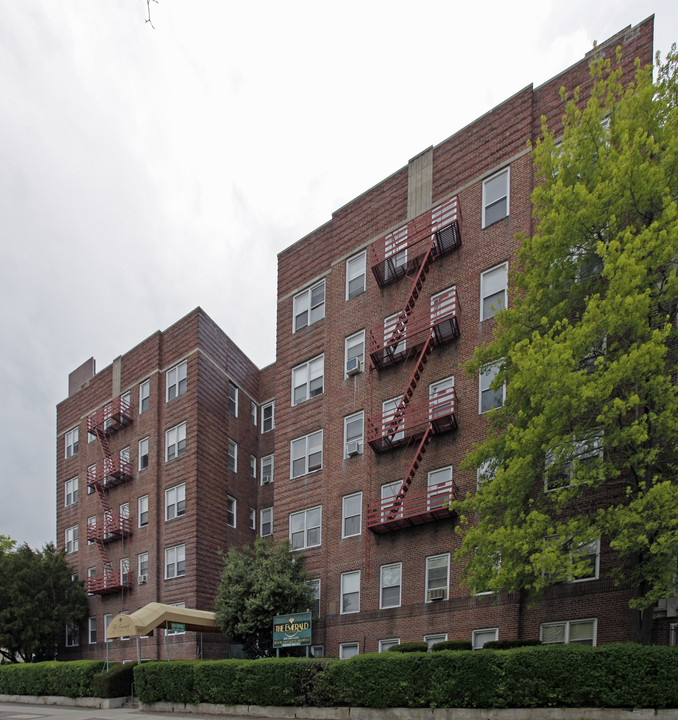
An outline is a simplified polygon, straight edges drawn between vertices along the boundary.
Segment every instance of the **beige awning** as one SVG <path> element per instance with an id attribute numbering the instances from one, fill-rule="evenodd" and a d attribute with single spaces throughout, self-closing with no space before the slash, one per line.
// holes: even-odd
<path id="1" fill-rule="evenodd" d="M 183 624 L 188 631 L 211 632 L 221 632 L 216 622 L 215 613 L 211 612 L 173 606 L 156 602 L 152 602 L 131 614 L 118 614 L 110 622 L 106 632 L 107 639 L 148 635 L 154 628 L 171 623 Z"/>

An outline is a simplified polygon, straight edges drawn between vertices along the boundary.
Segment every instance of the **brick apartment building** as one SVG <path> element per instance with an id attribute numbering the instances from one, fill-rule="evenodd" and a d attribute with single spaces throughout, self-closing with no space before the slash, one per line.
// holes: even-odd
<path id="1" fill-rule="evenodd" d="M 279 254 L 276 363 L 260 371 L 199 308 L 165 331 L 155 334 L 96 374 L 91 360 L 69 377 L 69 397 L 57 407 L 57 532 L 91 594 L 89 626 L 66 636 L 66 656 L 102 656 L 105 623 L 115 613 L 135 610 L 153 600 L 212 610 L 220 567 L 218 549 L 251 543 L 256 534 L 290 539 L 293 552 L 303 551 L 317 595 L 313 651 L 347 657 L 411 640 L 465 639 L 479 647 L 489 639 L 540 638 L 545 641 L 602 643 L 629 640 L 628 589 L 616 589 L 607 575 L 613 559 L 604 541 L 591 548 L 591 576 L 552 588 L 537 606 L 528 606 L 521 595 L 471 593 L 460 585 L 455 518 L 443 505 L 447 497 L 475 490 L 477 474 L 458 469 L 468 449 L 485 434 L 485 412 L 503 401 L 503 393 L 490 391 L 491 372 L 472 380 L 462 370 L 477 345 L 491 339 L 496 309 L 511 303 L 508 275 L 516 253 L 515 233 L 530 234 L 533 228 L 530 194 L 535 180 L 527 142 L 539 138 L 541 116 L 555 129 L 563 113 L 559 87 L 590 93 L 589 55 L 537 89 L 529 86 L 335 212 L 330 221 Z M 143 657 L 165 657 L 165 642 L 174 644 L 173 657 L 225 655 L 222 640 L 176 632 L 141 640 Z M 632 78 L 634 58 L 652 63 L 653 17 L 599 45 L 599 52 L 610 54 L 621 44 L 627 81 Z M 673 610 L 670 601 L 657 611 L 655 640 L 668 643 Z M 109 645 L 113 657 L 134 656 L 132 640 Z"/>

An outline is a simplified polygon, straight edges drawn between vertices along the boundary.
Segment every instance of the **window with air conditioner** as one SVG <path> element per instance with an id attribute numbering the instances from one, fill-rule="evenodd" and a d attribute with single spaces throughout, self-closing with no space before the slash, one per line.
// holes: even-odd
<path id="1" fill-rule="evenodd" d="M 148 552 L 138 554 L 138 584 L 145 584 L 148 582 L 149 562 L 149 556 Z"/>
<path id="2" fill-rule="evenodd" d="M 363 371 L 364 367 L 365 341 L 365 331 L 361 330 L 345 339 L 345 377 L 351 377 L 356 375 Z"/>
<path id="3" fill-rule="evenodd" d="M 344 458 L 347 458 L 359 455 L 363 453 L 364 412 L 360 411 L 344 418 Z"/>
<path id="4" fill-rule="evenodd" d="M 425 602 L 431 602 L 446 600 L 448 597 L 449 579 L 450 557 L 449 553 L 432 556 L 426 558 L 426 573 Z"/>
<path id="5" fill-rule="evenodd" d="M 261 485 L 273 483 L 274 479 L 274 455 L 272 454 L 261 458 Z"/>

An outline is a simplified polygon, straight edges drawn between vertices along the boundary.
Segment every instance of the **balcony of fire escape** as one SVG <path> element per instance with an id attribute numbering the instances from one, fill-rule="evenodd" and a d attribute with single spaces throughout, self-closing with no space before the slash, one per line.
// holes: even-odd
<path id="1" fill-rule="evenodd" d="M 461 244 L 461 213 L 456 196 L 436 207 L 418 216 L 397 230 L 387 234 L 372 244 L 372 270 L 378 284 L 382 287 L 394 282 L 405 276 L 414 276 L 433 245 L 430 262 L 458 248 Z"/>
<path id="2" fill-rule="evenodd" d="M 133 586 L 132 576 L 129 571 L 123 574 L 114 571 L 110 571 L 99 577 L 95 576 L 86 578 L 85 587 L 88 594 L 95 595 L 104 595 L 116 593 L 131 589 Z"/>
<path id="3" fill-rule="evenodd" d="M 112 456 L 110 457 L 105 457 L 102 463 L 90 467 L 87 472 L 87 485 L 98 492 L 101 489 L 107 490 L 118 485 L 131 481 L 133 478 L 131 462 L 129 458 L 125 456 Z"/>
<path id="4" fill-rule="evenodd" d="M 129 537 L 132 533 L 132 526 L 129 517 L 122 515 L 105 512 L 102 526 L 92 524 L 88 524 L 87 531 L 87 542 L 106 543 Z"/>
<path id="5" fill-rule="evenodd" d="M 118 397 L 111 401 L 88 417 L 88 433 L 92 435 L 100 438 L 109 436 L 132 423 L 132 415 L 129 400 Z"/>

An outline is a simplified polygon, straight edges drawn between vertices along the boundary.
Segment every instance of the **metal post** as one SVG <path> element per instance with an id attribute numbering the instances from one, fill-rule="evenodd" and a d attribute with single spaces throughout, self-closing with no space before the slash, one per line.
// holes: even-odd
<path id="1" fill-rule="evenodd" d="M 141 663 L 140 642 L 140 636 L 138 635 L 136 636 L 137 654 L 137 661 L 139 665 Z"/>
<path id="2" fill-rule="evenodd" d="M 169 663 L 170 659 L 169 642 L 169 638 L 168 631 L 169 623 L 170 622 L 166 621 L 165 634 L 165 641 L 167 652 L 167 660 Z"/>

